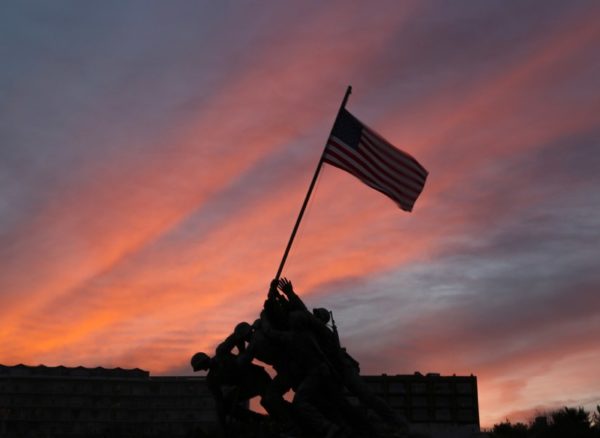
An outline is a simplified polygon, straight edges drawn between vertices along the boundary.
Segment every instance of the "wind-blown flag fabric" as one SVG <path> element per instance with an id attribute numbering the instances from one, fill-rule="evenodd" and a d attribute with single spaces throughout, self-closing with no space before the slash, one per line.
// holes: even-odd
<path id="1" fill-rule="evenodd" d="M 350 173 L 372 188 L 384 194 L 390 198 L 402 209 L 410 212 L 423 188 L 429 172 L 415 160 L 411 155 L 396 148 L 379 135 L 362 123 L 348 111 L 342 108 L 339 113 L 326 146 L 323 157 L 323 161 Z"/>

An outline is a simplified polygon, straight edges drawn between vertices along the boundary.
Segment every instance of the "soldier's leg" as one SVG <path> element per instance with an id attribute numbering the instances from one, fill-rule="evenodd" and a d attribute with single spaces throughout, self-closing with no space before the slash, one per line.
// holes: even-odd
<path id="1" fill-rule="evenodd" d="M 284 371 L 280 371 L 271 381 L 267 387 L 261 399 L 261 404 L 269 414 L 271 416 L 278 421 L 289 423 L 291 420 L 290 413 L 291 405 L 283 397 L 291 388 L 291 383 L 288 374 Z"/>
<path id="2" fill-rule="evenodd" d="M 240 375 L 239 395 L 240 401 L 247 400 L 257 396 L 263 396 L 267 388 L 271 382 L 271 378 L 264 368 L 258 365 L 250 364 L 241 377 Z"/>
<path id="3" fill-rule="evenodd" d="M 365 410 L 351 404 L 344 392 L 344 387 L 338 382 L 329 380 L 327 383 L 327 393 L 323 392 L 319 402 L 318 407 L 325 416 L 331 421 L 341 426 L 347 431 L 352 431 L 351 435 L 358 434 L 358 436 L 367 436 L 373 438 L 378 436 L 367 416 Z"/>
<path id="4" fill-rule="evenodd" d="M 296 389 L 292 404 L 295 415 L 302 427 L 320 436 L 333 437 L 341 428 L 331 421 L 327 419 L 317 407 L 314 401 L 320 399 L 327 382 L 324 373 L 322 369 L 315 369 L 307 375 Z"/>
<path id="5" fill-rule="evenodd" d="M 250 410 L 242 403 L 247 400 L 246 396 L 240 392 L 240 387 L 235 386 L 224 392 L 223 397 L 224 416 L 220 419 L 222 438 L 239 438 L 240 430 L 257 432 L 262 416 L 259 414 Z"/>
<path id="6" fill-rule="evenodd" d="M 264 416 L 248 409 L 243 405 L 256 396 L 262 396 L 271 379 L 267 372 L 262 367 L 251 364 L 240 377 L 239 383 L 235 389 L 231 394 L 227 396 L 227 405 L 232 416 L 243 422 L 257 422 L 262 420 Z"/>
<path id="7" fill-rule="evenodd" d="M 380 417 L 385 421 L 404 431 L 408 430 L 408 423 L 402 415 L 394 411 L 385 400 L 375 394 L 368 385 L 352 367 L 344 367 L 343 374 L 345 384 L 349 391 L 354 395 L 366 406 L 371 409 Z"/>

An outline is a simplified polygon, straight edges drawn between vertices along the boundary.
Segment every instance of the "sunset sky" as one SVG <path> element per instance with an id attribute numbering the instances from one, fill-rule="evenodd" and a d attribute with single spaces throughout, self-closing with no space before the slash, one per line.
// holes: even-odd
<path id="1" fill-rule="evenodd" d="M 0 14 L 0 364 L 139 367 L 161 375 L 191 374 L 188 358 L 197 351 L 212 351 L 240 320 L 253 321 L 260 310 L 347 85 L 354 86 L 347 108 L 394 144 L 416 157 L 429 171 L 429 178 L 412 214 L 400 210 L 393 202 L 337 168 L 325 166 L 284 272 L 309 306 L 332 308 L 344 344 L 368 374 L 436 373 L 478 376 L 481 424 L 487 427 L 506 418 L 526 421 L 537 411 L 564 406 L 593 407 L 600 402 L 600 5 L 594 1 L 293 1 L 202 1 L 2 2 Z"/>

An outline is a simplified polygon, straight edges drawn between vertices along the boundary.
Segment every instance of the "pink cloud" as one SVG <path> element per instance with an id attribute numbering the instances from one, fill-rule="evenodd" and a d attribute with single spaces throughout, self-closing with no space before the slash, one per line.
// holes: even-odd
<path id="1" fill-rule="evenodd" d="M 381 74 L 372 67 L 421 12 L 416 6 L 372 16 L 358 8 L 330 5 L 298 22 L 292 16 L 256 30 L 254 49 L 229 62 L 232 71 L 217 88 L 180 105 L 157 98 L 158 116 L 169 116 L 160 135 L 131 115 L 131 130 L 116 139 L 81 126 L 72 133 L 94 148 L 106 148 L 106 154 L 85 155 L 71 179 L 57 185 L 36 204 L 35 212 L 11 229 L 1 257 L 3 320 L 0 337 L 6 350 L 2 361 L 74 365 L 137 366 L 161 373 L 184 367 L 193 351 L 210 350 L 242 319 L 252 320 L 259 311 L 269 279 L 274 274 L 346 81 L 361 84 L 348 107 L 362 118 L 388 98 L 376 88 Z M 388 139 L 413 153 L 432 173 L 424 193 L 411 216 L 398 211 L 394 204 L 348 175 L 331 168 L 325 169 L 284 272 L 312 303 L 335 298 L 340 306 L 354 297 L 339 290 L 416 266 L 441 261 L 451 250 L 467 251 L 522 218 L 525 210 L 548 203 L 547 193 L 519 190 L 539 184 L 539 176 L 508 165 L 529 160 L 555 140 L 597 128 L 598 100 L 572 98 L 567 118 L 557 89 L 582 72 L 598 37 L 597 15 L 571 16 L 556 34 L 539 36 L 535 51 L 509 57 L 503 69 L 460 82 L 463 88 L 453 90 L 450 83 L 436 84 L 436 93 L 423 93 L 420 105 L 408 111 L 402 101 L 387 106 L 373 123 Z M 347 342 L 368 359 L 365 368 L 377 373 L 409 367 L 447 373 L 476 373 L 480 378 L 482 418 L 486 425 L 512 410 L 543 404 L 541 388 L 551 386 L 549 375 L 573 385 L 583 394 L 583 382 L 593 379 L 584 365 L 568 367 L 587 378 L 575 382 L 553 368 L 568 356 L 597 353 L 592 340 L 581 336 L 596 320 L 578 326 L 574 320 L 591 315 L 558 299 L 546 314 L 532 312 L 532 319 L 515 319 L 500 332 L 469 313 L 480 306 L 491 312 L 507 303 L 462 303 L 465 307 L 435 303 L 403 326 L 395 321 L 374 328 L 387 330 L 370 347 L 357 328 Z M 392 290 L 370 305 L 384 307 L 397 291 Z M 374 91 L 372 102 L 361 95 L 363 89 Z M 403 346 L 393 339 L 403 329 Z M 532 381 L 540 396 L 530 397 Z"/>

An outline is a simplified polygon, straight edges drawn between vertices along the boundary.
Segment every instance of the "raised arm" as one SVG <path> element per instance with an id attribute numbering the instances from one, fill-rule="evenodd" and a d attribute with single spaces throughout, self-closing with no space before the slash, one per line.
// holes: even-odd
<path id="1" fill-rule="evenodd" d="M 292 282 L 286 278 L 281 278 L 278 285 L 280 289 L 287 298 L 290 306 L 290 311 L 297 310 L 303 310 L 308 312 L 308 309 L 299 296 L 294 292 Z"/>

